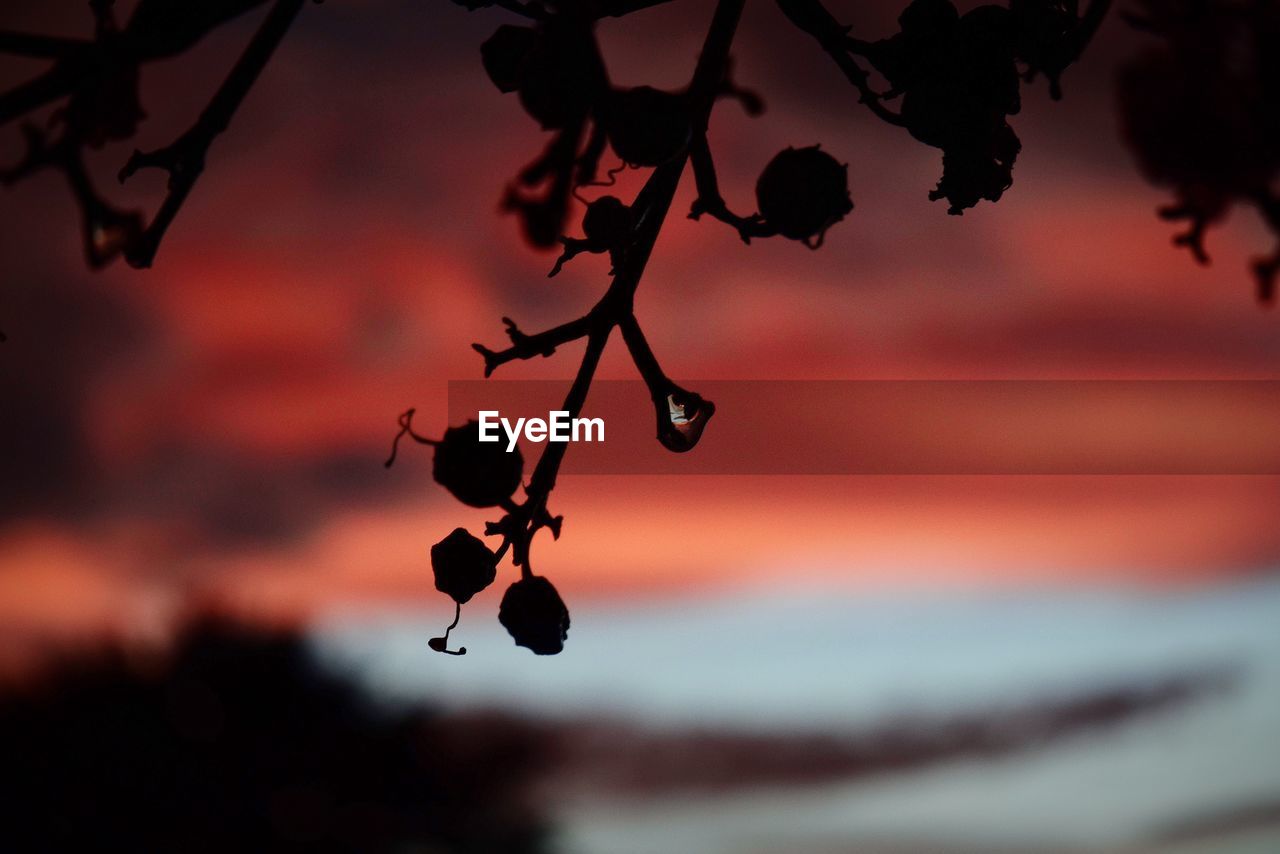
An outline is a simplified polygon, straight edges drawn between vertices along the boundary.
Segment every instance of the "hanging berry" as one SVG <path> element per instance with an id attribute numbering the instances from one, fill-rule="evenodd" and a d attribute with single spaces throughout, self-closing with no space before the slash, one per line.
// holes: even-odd
<path id="1" fill-rule="evenodd" d="M 538 38 L 537 31 L 527 26 L 503 25 L 487 40 L 480 47 L 483 66 L 490 79 L 502 93 L 516 92 L 520 85 L 524 66 L 535 48 Z"/>
<path id="2" fill-rule="evenodd" d="M 635 217 L 632 209 L 615 196 L 607 195 L 594 200 L 588 204 L 582 222 L 583 232 L 587 241 L 594 246 L 604 249 L 611 249 L 623 246 L 630 240 L 635 224 Z"/>
<path id="3" fill-rule="evenodd" d="M 497 506 L 510 499 L 522 482 L 523 459 L 518 447 L 509 452 L 501 442 L 479 442 L 478 422 L 469 420 L 463 426 L 446 429 L 443 439 L 436 444 L 433 460 L 433 478 L 464 504 L 475 507 L 488 507 Z"/>
<path id="4" fill-rule="evenodd" d="M 674 159 L 687 149 L 692 135 L 692 127 L 686 100 L 683 96 L 646 86 L 612 91 L 604 104 L 604 122 L 611 145 L 620 159 L 633 166 L 655 167 Z"/>
<path id="5" fill-rule="evenodd" d="M 474 419 L 461 426 L 447 429 L 442 440 L 432 440 L 415 432 L 411 423 L 416 410 L 409 409 L 399 417 L 400 429 L 393 441 L 391 454 L 384 464 L 389 469 L 397 458 L 399 440 L 407 435 L 417 443 L 434 446 L 433 465 L 433 479 L 463 503 L 475 507 L 490 507 L 502 505 L 510 499 L 522 482 L 523 458 L 517 447 L 508 452 L 501 442 L 479 442 L 479 425 Z"/>
<path id="6" fill-rule="evenodd" d="M 448 649 L 449 634 L 459 623 L 461 605 L 467 602 L 477 593 L 489 586 L 495 579 L 498 556 L 481 541 L 460 526 L 431 548 L 431 562 L 437 590 L 450 596 L 455 601 L 455 616 L 442 637 L 430 638 L 428 644 L 435 651 L 455 655 L 466 655 L 466 647 L 453 650 Z"/>
<path id="7" fill-rule="evenodd" d="M 477 593 L 489 586 L 496 577 L 497 556 L 478 538 L 469 533 L 466 529 L 459 527 L 442 540 L 431 547 L 430 554 L 436 589 L 449 596 L 460 605 L 466 603 Z"/>
<path id="8" fill-rule="evenodd" d="M 630 244 L 634 234 L 635 216 L 633 209 L 616 197 L 607 195 L 589 202 L 582 220 L 583 238 L 560 237 L 564 249 L 549 274 L 553 277 L 560 272 L 566 262 L 582 253 L 608 253 L 615 268 L 619 264 L 623 253 Z"/>
<path id="9" fill-rule="evenodd" d="M 519 99 L 526 112 L 548 130 L 565 128 L 584 120 L 605 85 L 603 71 L 594 52 L 594 40 L 589 31 L 574 22 L 553 19 L 541 26 L 524 56 L 515 69 L 514 80 L 505 82 L 517 82 Z M 503 66 L 500 71 L 513 70 Z"/>
<path id="10" fill-rule="evenodd" d="M 517 645 L 525 647 L 540 655 L 553 655 L 561 652 L 570 626 L 569 613 L 554 586 L 545 577 L 529 575 L 512 584 L 505 593 L 500 606 L 499 621 L 508 631 Z"/>
<path id="11" fill-rule="evenodd" d="M 807 148 L 787 148 L 774 157 L 761 174 L 756 185 L 757 204 L 766 224 L 784 237 L 803 241 L 813 249 L 821 244 L 825 231 L 854 209 L 848 186 L 847 168 L 815 145 Z"/>

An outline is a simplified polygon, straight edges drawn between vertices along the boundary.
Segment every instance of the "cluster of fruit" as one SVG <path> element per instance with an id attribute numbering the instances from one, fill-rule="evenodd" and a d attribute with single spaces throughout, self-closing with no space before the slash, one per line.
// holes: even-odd
<path id="1" fill-rule="evenodd" d="M 537 246 L 564 248 L 550 275 L 581 253 L 605 254 L 612 262 L 610 291 L 587 316 L 531 337 L 506 320 L 513 347 L 499 353 L 477 344 L 488 373 L 507 360 L 551 355 L 558 345 L 586 336 L 590 341 L 580 376 L 589 384 L 592 364 L 612 328 L 619 326 L 654 400 L 659 441 L 671 451 L 685 452 L 697 444 L 715 405 L 671 383 L 658 366 L 631 311 L 631 297 L 686 162 L 691 164 L 698 192 L 690 217 L 708 215 L 735 227 L 744 241 L 777 235 L 817 249 L 829 228 L 853 211 L 847 166 L 816 145 L 783 149 L 764 168 L 755 185 L 756 212 L 744 217 L 732 212 L 720 194 L 706 131 L 711 105 L 720 98 L 733 97 L 752 115 L 762 111 L 760 98 L 732 83 L 727 53 L 742 2 L 721 2 L 706 44 L 718 44 L 722 59 L 707 65 L 707 48 L 689 87 L 679 91 L 613 85 L 595 37 L 596 7 L 583 3 L 499 4 L 528 18 L 527 24 L 500 26 L 480 47 L 482 65 L 498 91 L 515 95 L 526 112 L 554 137 L 541 155 L 523 169 L 507 193 L 506 206 L 519 215 L 526 236 Z M 778 0 L 786 15 L 830 51 L 856 51 L 867 57 L 892 88 L 883 98 L 904 97 L 901 115 L 878 110 L 920 140 L 944 150 L 944 176 L 933 197 L 947 197 L 955 214 L 985 198 L 995 201 L 1008 186 L 1020 143 L 1005 119 L 1018 111 L 1021 77 L 1043 72 L 1057 87 L 1057 77 L 1075 55 L 1074 38 L 1081 20 L 1071 0 L 1014 0 L 1014 8 L 985 6 L 961 17 L 949 0 L 915 0 L 901 16 L 902 33 L 876 43 L 857 42 L 814 0 Z M 518 643 L 541 653 L 560 651 L 569 615 L 550 583 L 528 571 L 528 542 L 536 527 L 559 528 L 543 508 L 558 459 L 546 466 L 551 477 L 528 487 L 523 505 L 510 498 L 521 483 L 518 463 L 489 448 L 450 449 L 473 425 L 450 429 L 436 450 L 435 479 L 467 504 L 504 507 L 507 516 L 485 531 L 505 537 L 497 553 L 461 528 L 431 549 L 437 585 L 460 605 L 494 581 L 496 563 L 510 545 L 524 576 L 505 595 L 499 617 Z M 583 199 L 583 188 L 613 184 L 596 180 L 602 158 L 610 149 L 624 167 L 653 169 L 643 190 L 629 203 L 613 193 Z M 465 460 L 469 478 L 502 494 L 478 496 L 452 473 L 455 460 Z M 584 202 L 580 238 L 564 234 L 573 198 Z M 844 55 L 846 72 L 865 89 L 865 74 Z M 447 653 L 447 633 L 431 645 Z M 470 8 L 498 2 L 460 0 Z"/>
<path id="2" fill-rule="evenodd" d="M 605 195 L 588 203 L 582 221 L 582 239 L 563 235 L 571 194 L 594 183 L 601 154 L 607 145 L 626 168 L 658 167 L 686 155 L 700 131 L 694 117 L 698 105 L 689 91 L 665 91 L 648 86 L 618 87 L 611 85 L 591 27 L 576 16 L 551 15 L 526 26 L 502 25 L 481 47 L 481 61 L 491 81 L 503 93 L 515 93 L 526 112 L 557 137 L 542 156 L 521 173 L 518 187 L 508 194 L 507 206 L 521 215 L 526 234 L 536 246 L 565 245 L 551 275 L 558 273 L 565 262 L 582 252 L 609 254 L 615 266 L 635 231 L 637 212 L 616 196 Z M 759 213 L 743 222 L 743 237 L 779 235 L 817 245 L 826 229 L 852 210 L 845 167 L 814 147 L 782 151 L 764 171 L 757 186 Z M 726 81 L 719 94 L 738 98 L 751 113 L 762 109 L 758 98 Z M 535 192 L 543 183 L 549 185 L 543 194 Z"/>
<path id="3" fill-rule="evenodd" d="M 432 638 L 428 643 L 435 651 L 457 655 L 465 654 L 466 649 L 448 650 L 448 633 L 457 625 L 461 606 L 494 582 L 498 565 L 518 531 L 527 526 L 512 498 L 522 482 L 524 461 L 518 448 L 508 452 L 500 443 L 480 442 L 478 421 L 469 421 L 462 426 L 449 428 L 439 441 L 422 437 L 412 430 L 412 410 L 402 415 L 399 439 L 404 436 L 433 447 L 433 479 L 465 505 L 480 508 L 502 507 L 508 514 L 502 521 L 488 525 L 485 535 L 503 535 L 503 545 L 496 551 L 461 526 L 429 549 L 436 588 L 456 602 L 455 618 L 442 637 Z M 519 646 L 524 646 L 541 655 L 560 653 L 569 629 L 569 613 L 554 586 L 545 577 L 533 575 L 525 559 L 522 576 L 508 588 L 500 604 L 499 620 Z M 558 536 L 560 520 L 543 516 L 538 521 Z M 395 461 L 396 449 L 394 444 L 388 467 Z"/>

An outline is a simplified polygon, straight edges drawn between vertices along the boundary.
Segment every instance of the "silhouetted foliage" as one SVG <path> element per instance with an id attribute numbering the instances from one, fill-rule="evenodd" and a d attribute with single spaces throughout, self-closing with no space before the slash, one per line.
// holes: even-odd
<path id="1" fill-rule="evenodd" d="M 1158 41 L 1122 69 L 1119 91 L 1126 135 L 1147 177 L 1156 184 L 1172 188 L 1176 200 L 1158 212 L 1166 220 L 1188 222 L 1187 230 L 1174 238 L 1174 244 L 1187 247 L 1200 264 L 1210 261 L 1204 242 L 1207 228 L 1221 221 L 1235 205 L 1255 206 L 1278 239 L 1271 255 L 1255 260 L 1254 268 L 1260 300 L 1271 302 L 1280 270 L 1280 194 L 1275 185 L 1280 172 L 1280 5 L 1270 0 L 1142 0 L 1126 18 Z"/>
<path id="2" fill-rule="evenodd" d="M 185 630 L 172 650 L 154 658 L 119 649 L 64 663 L 26 687 L 0 694 L 0 746 L 8 785 L 0 806 L 0 848 L 11 853 L 66 851 L 227 852 L 236 851 L 387 852 L 421 851 L 532 854 L 544 851 L 545 828 L 526 806 L 525 788 L 544 763 L 545 751 L 528 731 L 498 721 L 441 719 L 428 713 L 375 710 L 348 683 L 316 667 L 299 637 L 205 620 Z"/>
<path id="3" fill-rule="evenodd" d="M 523 20 L 502 25 L 479 46 L 479 64 L 500 92 L 509 94 L 551 138 L 505 189 L 504 202 L 534 247 L 563 247 L 550 275 L 584 252 L 609 255 L 611 283 L 597 304 L 584 316 L 532 335 L 503 317 L 510 345 L 500 351 L 476 344 L 487 377 L 509 361 L 551 356 L 563 344 L 585 338 L 585 352 L 562 409 L 579 416 L 601 354 L 616 327 L 651 393 L 658 441 L 674 452 L 694 449 L 716 409 L 713 403 L 675 384 L 660 367 L 633 312 L 634 295 L 687 164 L 698 189 L 689 217 L 718 219 L 745 240 L 781 236 L 817 249 L 827 231 L 854 210 L 846 165 L 816 145 L 786 148 L 764 167 L 756 184 L 757 211 L 743 216 L 731 210 L 720 190 L 707 130 L 717 101 L 730 99 L 753 117 L 764 111 L 760 96 L 734 82 L 730 52 L 745 0 L 718 0 L 692 79 L 681 90 L 615 86 L 595 34 L 599 18 L 622 16 L 669 0 L 455 0 L 468 9 L 497 7 Z M 1010 188 L 1021 143 L 1009 121 L 1021 109 L 1021 86 L 1043 75 L 1055 100 L 1062 96 L 1061 77 L 1093 38 L 1111 3 L 1107 0 L 1011 0 L 960 12 L 950 0 L 912 0 L 899 15 L 899 31 L 876 41 L 857 37 L 818 0 L 774 0 L 786 19 L 814 39 L 872 114 L 942 153 L 942 176 L 928 198 L 947 201 L 951 215 L 999 198 Z M 28 157 L 0 177 L 11 182 L 46 166 L 64 171 L 83 211 L 86 254 L 95 267 L 121 253 L 134 266 L 149 266 L 162 237 L 202 170 L 210 143 L 225 127 L 301 8 L 302 0 L 276 0 L 241 57 L 196 123 L 170 146 L 151 153 L 135 152 L 120 172 L 121 181 L 142 167 L 168 171 L 169 193 L 151 221 L 113 208 L 97 194 L 83 166 L 82 149 L 132 136 L 144 114 L 137 98 L 138 73 L 145 62 L 184 50 L 217 25 L 259 4 L 263 0 L 201 0 L 178 11 L 159 0 L 144 0 L 122 29 L 115 24 L 111 0 L 94 0 L 95 38 L 89 42 L 0 32 L 0 50 L 51 59 L 49 72 L 0 96 L 0 124 L 65 97 L 50 132 L 27 125 Z M 1271 189 L 1277 162 L 1277 62 L 1273 54 L 1278 16 L 1274 0 L 1146 0 L 1145 12 L 1133 19 L 1165 40 L 1128 69 L 1122 83 L 1129 131 L 1151 179 L 1173 186 L 1179 198 L 1163 215 L 1192 221 L 1191 231 L 1178 238 L 1203 259 L 1202 231 L 1237 201 L 1253 202 L 1280 234 L 1280 203 Z M 438 442 L 412 432 L 410 410 L 401 417 L 401 434 L 435 447 L 433 477 L 463 503 L 505 511 L 483 534 L 502 538 L 492 553 L 495 567 L 509 551 L 524 584 L 545 583 L 556 605 L 504 620 L 517 642 L 541 652 L 558 652 L 564 634 L 545 628 L 558 622 L 559 595 L 530 565 L 530 541 L 544 527 L 558 537 L 562 520 L 546 508 L 566 448 L 550 443 L 526 481 L 522 457 L 477 440 L 474 422 L 448 429 Z M 635 198 L 590 194 L 626 167 L 652 170 Z M 438 585 L 460 605 L 489 582 L 468 570 L 465 583 L 434 562 Z M 1280 251 L 1256 264 L 1260 289 L 1268 297 L 1280 264 Z M 585 204 L 580 238 L 568 234 L 575 201 Z M 609 153 L 621 163 L 600 180 L 601 162 Z M 447 653 L 448 632 L 431 646 Z"/>

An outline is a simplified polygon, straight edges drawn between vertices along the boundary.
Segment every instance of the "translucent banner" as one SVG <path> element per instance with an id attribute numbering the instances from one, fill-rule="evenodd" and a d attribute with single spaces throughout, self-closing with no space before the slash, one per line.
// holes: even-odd
<path id="1" fill-rule="evenodd" d="M 705 416 L 710 410 L 693 399 L 687 413 L 668 396 L 655 404 L 645 383 L 637 381 L 595 381 L 582 416 L 603 422 L 602 441 L 594 429 L 579 430 L 560 470 L 566 474 L 1094 474 L 1280 474 L 1280 381 L 756 381 L 680 381 L 680 386 L 713 403 L 715 408 L 694 448 L 676 454 L 657 441 L 659 429 L 687 431 L 687 415 Z M 517 442 L 526 458 L 535 458 L 546 445 L 529 439 L 529 420 L 555 421 L 569 381 L 464 380 L 449 382 L 450 424 L 461 424 L 485 412 L 504 448 L 509 436 L 498 419 L 514 427 L 524 418 Z"/>

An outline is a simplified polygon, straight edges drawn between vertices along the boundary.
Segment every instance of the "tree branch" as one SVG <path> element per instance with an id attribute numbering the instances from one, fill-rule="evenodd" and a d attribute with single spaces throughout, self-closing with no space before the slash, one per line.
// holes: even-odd
<path id="1" fill-rule="evenodd" d="M 832 59 L 859 93 L 859 101 L 864 104 L 878 117 L 890 124 L 905 128 L 905 123 L 901 116 L 885 107 L 879 94 L 872 90 L 869 84 L 869 73 L 860 66 L 851 55 L 850 50 L 855 43 L 849 36 L 850 27 L 840 24 L 818 0 L 777 0 L 779 7 L 791 22 L 803 31 L 812 36 Z"/>
<path id="2" fill-rule="evenodd" d="M 44 73 L 0 94 L 0 127 L 30 112 L 72 93 L 85 73 L 86 66 L 79 61 L 80 53 L 74 57 L 60 62 Z"/>
<path id="3" fill-rule="evenodd" d="M 538 356 L 547 357 L 553 354 L 558 346 L 586 336 L 592 328 L 592 314 L 589 314 L 534 335 L 525 335 L 512 320 L 506 317 L 502 318 L 513 346 L 501 351 L 495 351 L 476 343 L 471 346 L 485 359 L 485 378 L 489 377 L 498 367 L 511 361 L 532 359 Z"/>
<path id="4" fill-rule="evenodd" d="M 691 143 L 690 158 L 698 193 L 690 208 L 689 219 L 699 220 L 704 213 L 735 228 L 743 242 L 749 244 L 752 237 L 769 237 L 776 233 L 764 223 L 763 218 L 756 214 L 750 217 L 743 217 L 732 212 L 721 195 L 709 145 L 705 134 L 697 134 Z"/>
<path id="5" fill-rule="evenodd" d="M 580 415 L 599 361 L 613 328 L 620 325 L 634 360 L 654 395 L 675 387 L 660 369 L 632 314 L 634 297 L 689 158 L 688 152 L 654 169 L 632 205 L 638 216 L 630 245 L 622 253 L 612 281 L 604 296 L 587 315 L 536 336 L 525 336 L 507 320 L 513 347 L 499 353 L 474 345 L 486 359 L 486 376 L 498 365 L 510 360 L 548 354 L 559 344 L 585 336 L 588 344 L 579 369 L 562 407 L 572 418 Z M 568 444 L 550 442 L 537 463 L 526 490 L 526 501 L 509 510 L 505 519 L 488 527 L 491 532 L 501 531 L 513 547 L 513 561 L 529 578 L 529 543 L 538 529 L 548 525 L 547 499 L 555 484 Z M 745 0 L 719 0 L 689 88 L 695 128 L 704 132 L 728 66 L 729 52 Z"/>
<path id="6" fill-rule="evenodd" d="M 191 128 L 168 147 L 145 153 L 136 149 L 118 175 L 122 183 L 142 168 L 160 168 L 169 173 L 168 192 L 160 208 L 137 242 L 126 251 L 126 259 L 131 266 L 142 268 L 151 266 L 161 240 L 203 171 L 208 150 L 214 139 L 227 129 L 232 118 L 287 32 L 305 0 L 277 0 L 224 82 Z"/>

